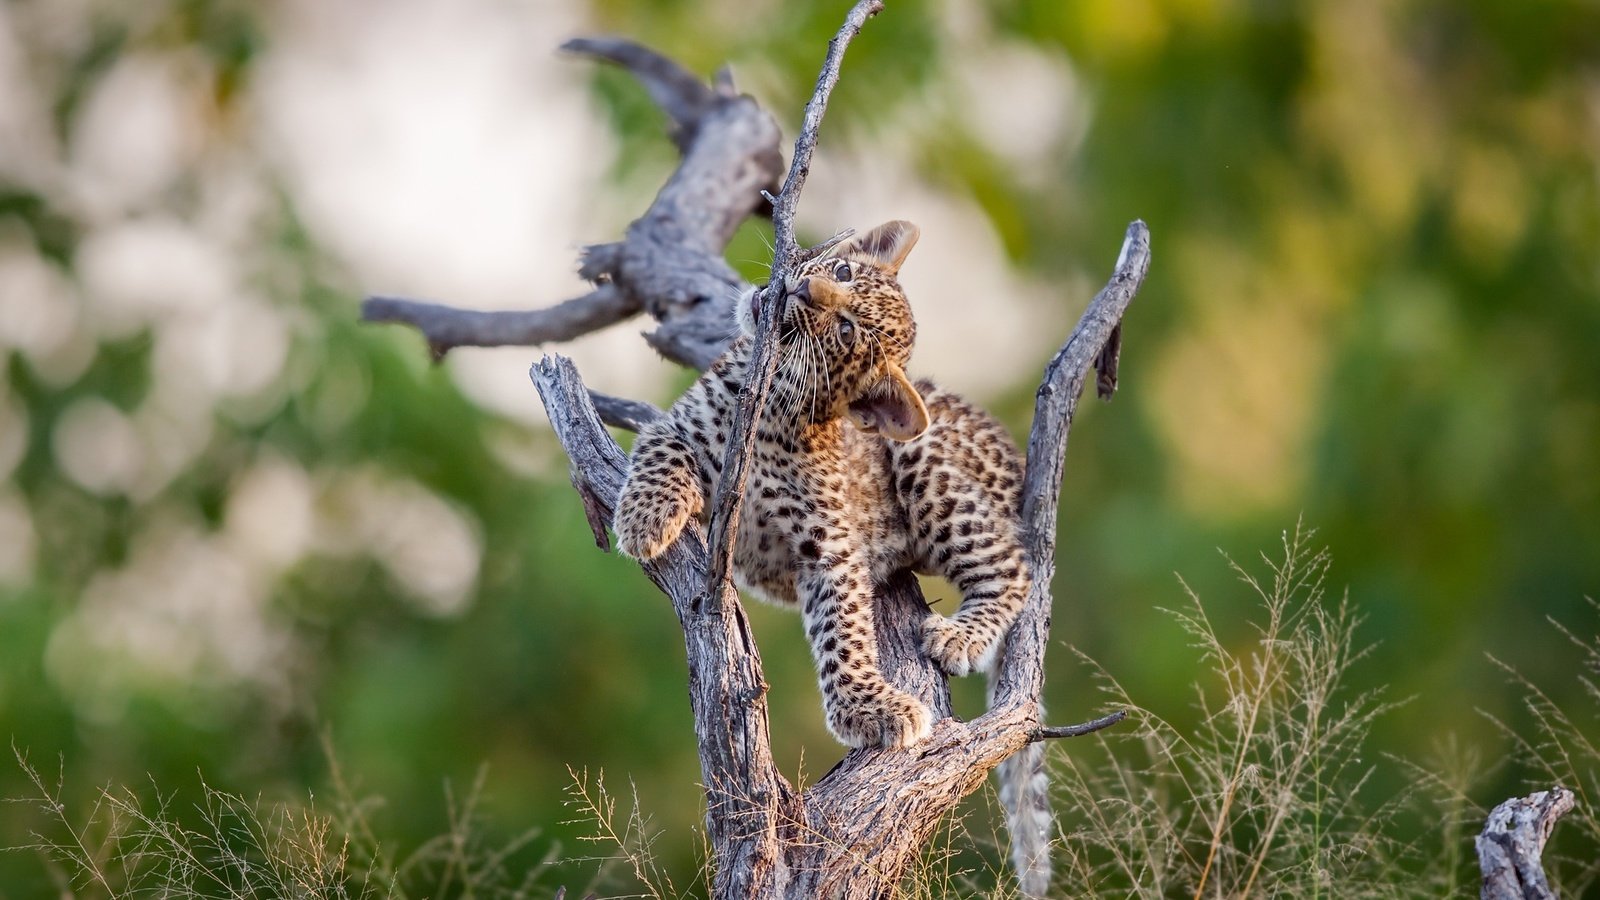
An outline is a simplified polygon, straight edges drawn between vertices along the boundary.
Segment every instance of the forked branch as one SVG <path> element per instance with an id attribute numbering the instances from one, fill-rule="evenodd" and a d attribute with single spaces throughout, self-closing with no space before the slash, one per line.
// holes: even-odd
<path id="1" fill-rule="evenodd" d="M 731 842 L 714 841 L 719 878 L 742 876 L 736 893 L 715 890 L 717 897 L 809 897 L 837 891 L 844 897 L 874 897 L 892 885 L 938 823 L 1004 759 L 1032 741 L 1089 734 L 1124 718 L 1122 711 L 1080 725 L 1041 729 L 1036 700 L 1048 634 L 1048 581 L 1038 582 L 1001 665 L 1007 691 L 989 712 L 968 723 L 943 718 L 915 752 L 874 749 L 852 751 L 824 777 L 799 795 L 772 768 L 759 656 L 736 596 L 722 601 L 701 591 L 710 561 L 700 528 L 692 525 L 664 557 L 644 564 L 646 574 L 669 595 L 684 627 L 689 656 L 691 692 L 706 781 L 712 832 Z M 1091 302 L 1076 330 L 1048 369 L 1031 444 L 1039 451 L 1029 470 L 1028 490 L 1053 491 L 1058 484 L 1071 417 L 1089 370 L 1139 286 L 1148 263 L 1148 232 L 1138 221 L 1131 225 L 1112 281 Z M 573 479 L 598 530 L 610 519 L 626 473 L 626 457 L 600 423 L 574 366 L 562 357 L 547 357 L 530 372 L 571 461 Z M 886 668 L 923 663 L 915 636 L 920 615 L 903 607 L 884 617 L 900 638 L 883 643 Z M 891 604 L 911 595 L 906 585 L 893 585 L 879 603 Z M 1033 546 L 1054 546 L 1054 519 Z M 1058 500 L 1053 493 L 1033 502 L 1053 510 Z"/>

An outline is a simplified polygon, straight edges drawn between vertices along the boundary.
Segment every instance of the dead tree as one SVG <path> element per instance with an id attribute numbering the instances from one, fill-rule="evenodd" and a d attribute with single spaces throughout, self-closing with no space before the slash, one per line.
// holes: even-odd
<path id="1" fill-rule="evenodd" d="M 854 749 L 817 782 L 799 790 L 773 764 L 761 659 L 729 572 L 747 455 L 775 365 L 773 316 L 763 311 L 748 383 L 741 389 L 720 491 L 711 501 L 710 536 L 692 524 L 665 554 L 642 567 L 670 599 L 685 634 L 692 708 L 706 796 L 715 898 L 887 897 L 943 818 L 1001 762 L 1034 742 L 1088 733 L 1121 719 L 1121 713 L 1062 729 L 1042 726 L 1039 702 L 1049 630 L 1058 498 L 1069 428 L 1091 364 L 1101 397 L 1115 389 L 1121 320 L 1149 265 L 1149 234 L 1141 221 L 1130 225 L 1112 276 L 1048 367 L 1038 393 L 1024 485 L 1024 526 L 1034 588 L 992 676 L 990 711 L 967 723 L 953 718 L 945 677 L 920 653 L 920 622 L 929 612 L 912 576 L 903 572 L 875 598 L 884 673 L 900 687 L 921 697 L 940 718 L 928 739 L 908 750 Z M 702 369 L 719 355 L 730 332 L 733 299 L 746 286 L 722 259 L 723 248 L 744 218 L 770 210 L 776 232 L 772 282 L 823 248 L 800 249 L 792 223 L 826 105 L 847 46 L 883 2 L 860 0 L 831 43 L 784 179 L 778 127 L 751 97 L 738 95 L 725 71 L 706 85 L 673 62 L 637 44 L 617 39 L 571 40 L 564 49 L 621 65 L 637 78 L 668 116 L 683 161 L 621 242 L 588 247 L 579 270 L 594 291 L 550 308 L 527 312 L 486 313 L 391 298 L 371 298 L 362 308 L 366 320 L 406 322 L 422 331 L 436 356 L 457 347 L 558 342 L 644 312 L 659 324 L 646 341 L 669 359 Z M 627 458 L 602 423 L 636 430 L 660 412 L 646 404 L 588 392 L 569 359 L 547 355 L 530 373 L 571 462 L 570 473 L 600 548 L 609 547 L 607 527 L 627 471 Z"/>

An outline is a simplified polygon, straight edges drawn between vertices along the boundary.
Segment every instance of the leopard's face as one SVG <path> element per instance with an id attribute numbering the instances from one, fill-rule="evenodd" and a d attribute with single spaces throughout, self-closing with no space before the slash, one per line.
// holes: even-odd
<path id="1" fill-rule="evenodd" d="M 925 428 L 925 413 L 920 404 L 904 375 L 917 331 L 910 306 L 895 276 L 918 233 L 911 223 L 891 222 L 803 264 L 785 282 L 778 314 L 779 367 L 774 400 L 803 421 L 824 421 L 848 416 L 860 427 L 904 440 Z M 740 323 L 747 333 L 753 333 L 757 292 L 751 291 L 739 305 Z M 882 408 L 886 400 L 897 407 Z"/>

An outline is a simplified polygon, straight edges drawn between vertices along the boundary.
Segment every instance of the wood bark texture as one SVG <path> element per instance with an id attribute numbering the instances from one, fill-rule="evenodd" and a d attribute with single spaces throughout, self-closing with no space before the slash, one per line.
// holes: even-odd
<path id="1" fill-rule="evenodd" d="M 1556 895 L 1549 885 L 1541 864 L 1542 852 L 1559 819 L 1575 808 L 1576 798 L 1571 790 L 1558 786 L 1549 790 L 1537 792 L 1527 797 L 1507 800 L 1493 809 L 1475 842 L 1483 879 L 1481 893 L 1482 900 L 1555 900 Z"/>
<path id="2" fill-rule="evenodd" d="M 910 573 L 902 573 L 877 596 L 881 660 L 890 679 L 921 697 L 940 717 L 929 739 L 908 750 L 853 750 L 813 785 L 794 787 L 774 767 L 760 654 L 728 570 L 750 438 L 770 381 L 775 340 L 767 298 L 758 317 L 756 354 L 731 432 L 722 489 L 712 501 L 711 537 L 693 523 L 664 555 L 642 565 L 647 576 L 669 597 L 685 636 L 691 704 L 707 801 L 707 825 L 716 898 L 889 897 L 943 819 L 1002 761 L 1035 741 L 1090 732 L 1120 720 L 1120 714 L 1057 730 L 1041 727 L 1039 699 L 1049 632 L 1056 518 L 1068 431 L 1091 364 L 1103 396 L 1114 386 L 1122 316 L 1142 282 L 1149 260 L 1149 233 L 1141 221 L 1130 224 L 1111 280 L 1090 303 L 1079 324 L 1047 368 L 1039 389 L 1024 485 L 1024 525 L 1034 587 L 994 674 L 991 710 L 968 723 L 952 718 L 946 679 L 920 652 L 920 623 L 929 611 Z M 793 217 L 827 101 L 851 38 L 882 8 L 881 0 L 860 0 L 830 45 L 781 190 L 771 193 L 782 169 L 778 130 L 769 115 L 720 73 L 709 87 L 656 52 L 621 39 L 573 40 L 563 48 L 627 67 L 668 115 L 683 161 L 621 242 L 585 248 L 579 269 L 595 291 L 545 311 L 487 314 L 391 298 L 371 298 L 363 307 L 368 321 L 401 321 L 420 329 L 436 355 L 463 346 L 556 342 L 644 311 L 659 324 L 645 340 L 671 360 L 702 369 L 721 353 L 731 332 L 732 301 L 745 286 L 720 255 L 740 221 L 770 208 L 775 228 L 774 280 L 818 249 L 802 250 L 794 238 Z M 571 462 L 570 473 L 599 546 L 608 547 L 608 525 L 627 472 L 627 458 L 604 424 L 637 429 L 660 412 L 648 404 L 589 393 L 569 359 L 548 355 L 529 372 Z"/>

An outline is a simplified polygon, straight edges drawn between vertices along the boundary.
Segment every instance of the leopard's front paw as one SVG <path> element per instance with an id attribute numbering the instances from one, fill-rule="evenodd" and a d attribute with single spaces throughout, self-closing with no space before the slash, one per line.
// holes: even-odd
<path id="1" fill-rule="evenodd" d="M 977 671 L 986 671 L 992 664 L 1000 643 L 1001 632 L 997 629 L 962 620 L 934 614 L 929 616 L 923 623 L 923 652 L 950 676 L 961 676 Z"/>
<path id="2" fill-rule="evenodd" d="M 618 550 L 624 554 L 637 560 L 650 560 L 662 554 L 679 536 L 692 514 L 688 506 L 677 502 L 635 500 L 625 496 L 615 514 L 613 526 L 618 538 Z"/>
<path id="3" fill-rule="evenodd" d="M 920 741 L 930 733 L 933 717 L 927 706 L 914 696 L 884 684 L 884 690 L 877 695 L 858 698 L 830 705 L 827 716 L 829 729 L 841 743 L 854 748 L 873 747 L 902 748 Z"/>

